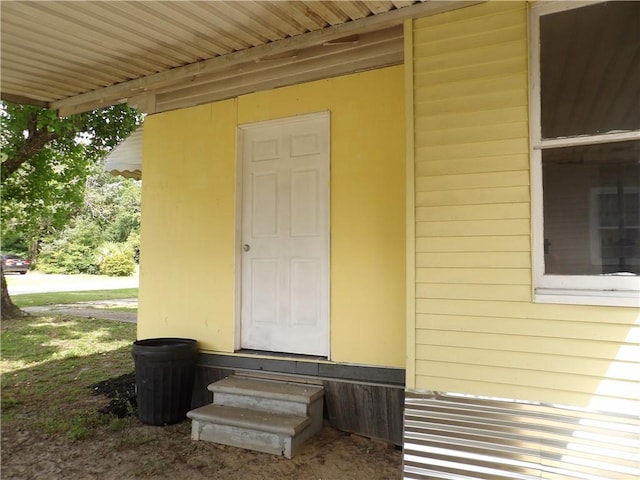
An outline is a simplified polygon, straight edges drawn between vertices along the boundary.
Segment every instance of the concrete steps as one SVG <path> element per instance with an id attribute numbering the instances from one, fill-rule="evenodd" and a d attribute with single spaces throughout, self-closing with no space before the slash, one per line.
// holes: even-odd
<path id="1" fill-rule="evenodd" d="M 324 388 L 318 386 L 235 376 L 231 376 L 208 386 L 208 390 L 213 391 L 213 403 L 188 412 L 187 416 L 192 419 L 192 439 L 208 441 L 292 458 L 301 444 L 309 438 L 319 432 L 322 426 Z"/>

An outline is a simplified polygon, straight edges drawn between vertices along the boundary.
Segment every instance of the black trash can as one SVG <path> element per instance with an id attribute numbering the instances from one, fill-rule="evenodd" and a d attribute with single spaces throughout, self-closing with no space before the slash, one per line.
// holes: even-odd
<path id="1" fill-rule="evenodd" d="M 134 359 L 137 394 L 138 417 L 143 423 L 151 425 L 167 425 L 177 423 L 185 419 L 191 406 L 192 392 L 196 365 L 199 353 L 197 342 L 193 339 L 173 338 L 153 338 L 135 341 L 132 348 L 132 355 Z"/>

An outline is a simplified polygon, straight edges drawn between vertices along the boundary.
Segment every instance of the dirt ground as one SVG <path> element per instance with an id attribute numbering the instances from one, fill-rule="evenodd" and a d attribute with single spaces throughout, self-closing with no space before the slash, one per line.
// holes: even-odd
<path id="1" fill-rule="evenodd" d="M 185 421 L 172 426 L 156 427 L 142 424 L 126 405 L 128 386 L 115 384 L 92 385 L 94 391 L 90 398 L 97 410 L 114 415 L 111 423 L 98 426 L 87 436 L 78 440 L 24 429 L 13 422 L 2 426 L 2 459 L 0 477 L 4 480 L 76 479 L 83 480 L 169 479 L 176 480 L 219 479 L 232 480 L 285 479 L 306 480 L 377 480 L 401 478 L 401 452 L 392 446 L 379 442 L 342 432 L 325 425 L 321 433 L 306 443 L 295 457 L 291 459 L 190 439 L 190 421 Z M 130 415 L 119 418 L 128 411 Z"/>

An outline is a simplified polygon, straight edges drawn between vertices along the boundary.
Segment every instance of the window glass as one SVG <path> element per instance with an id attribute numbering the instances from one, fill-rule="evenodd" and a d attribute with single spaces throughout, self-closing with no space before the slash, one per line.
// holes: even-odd
<path id="1" fill-rule="evenodd" d="M 543 176 L 545 273 L 565 275 L 640 274 L 640 141 L 623 142 L 547 149 L 542 151 Z"/>
<path id="2" fill-rule="evenodd" d="M 640 2 L 636 1 L 601 3 L 542 16 L 540 20 L 540 56 L 542 125 L 542 138 L 546 139 L 640 129 Z"/>

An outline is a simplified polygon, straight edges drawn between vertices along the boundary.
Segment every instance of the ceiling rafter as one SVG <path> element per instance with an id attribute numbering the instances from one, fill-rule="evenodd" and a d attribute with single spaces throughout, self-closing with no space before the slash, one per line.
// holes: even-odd
<path id="1" fill-rule="evenodd" d="M 61 116 L 124 102 L 138 106 L 148 113 L 215 98 L 227 91 L 240 94 L 400 63 L 403 56 L 402 42 L 370 44 L 373 32 L 386 39 L 390 29 L 399 29 L 406 18 L 426 16 L 465 7 L 483 1 L 417 0 L 344 0 L 340 1 L 222 0 L 214 2 L 188 1 L 179 2 L 120 0 L 103 0 L 99 2 L 69 2 L 65 0 L 31 0 L 27 2 L 1 2 L 1 99 L 54 107 Z M 222 85 L 218 80 L 230 74 L 235 85 Z M 268 81 L 260 79 L 261 72 L 270 72 Z M 183 98 L 180 92 L 196 92 Z"/>
<path id="2" fill-rule="evenodd" d="M 479 1 L 462 1 L 458 2 L 440 1 L 428 1 L 377 15 L 373 15 L 357 20 L 295 36 L 224 55 L 128 81 L 71 97 L 52 102 L 49 106 L 59 111 L 59 115 L 67 115 L 126 101 L 133 97 L 146 97 L 156 89 L 197 78 L 201 75 L 218 72 L 245 63 L 254 62 L 266 57 L 270 57 L 294 50 L 311 47 L 359 33 L 368 33 L 379 29 L 401 24 L 405 19 L 433 14 L 454 9 L 463 8 Z"/>

